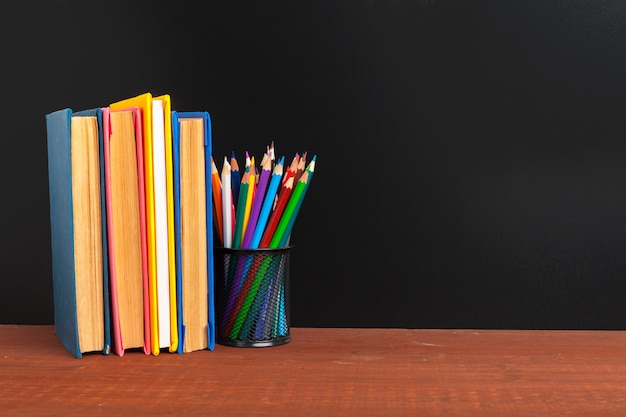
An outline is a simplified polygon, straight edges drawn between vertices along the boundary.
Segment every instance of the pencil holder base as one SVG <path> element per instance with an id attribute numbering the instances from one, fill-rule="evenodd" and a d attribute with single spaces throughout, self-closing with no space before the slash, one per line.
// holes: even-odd
<path id="1" fill-rule="evenodd" d="M 291 340 L 291 336 L 286 336 L 271 340 L 259 341 L 244 341 L 240 340 L 228 339 L 217 338 L 216 341 L 217 343 L 225 346 L 238 347 L 269 347 L 283 345 L 289 343 Z"/>
<path id="2" fill-rule="evenodd" d="M 290 342 L 289 271 L 290 247 L 275 249 L 234 249 L 215 247 L 215 280 L 217 321 L 216 342 L 222 345 L 240 347 L 266 347 L 282 345 Z"/>

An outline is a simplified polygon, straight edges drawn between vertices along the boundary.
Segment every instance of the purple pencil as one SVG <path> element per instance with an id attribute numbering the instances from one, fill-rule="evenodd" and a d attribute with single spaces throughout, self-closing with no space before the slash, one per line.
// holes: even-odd
<path id="1" fill-rule="evenodd" d="M 261 172 L 249 218 L 248 223 L 241 246 L 243 248 L 250 248 L 251 243 L 255 230 L 263 202 L 265 193 L 271 174 L 271 158 L 265 153 L 261 163 Z"/>

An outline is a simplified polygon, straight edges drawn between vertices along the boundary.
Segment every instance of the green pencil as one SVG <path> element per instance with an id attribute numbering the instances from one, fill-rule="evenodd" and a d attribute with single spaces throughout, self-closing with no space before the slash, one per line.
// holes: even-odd
<path id="1" fill-rule="evenodd" d="M 235 234 L 233 244 L 233 248 L 240 248 L 242 243 L 243 235 L 243 231 L 244 221 L 246 206 L 246 201 L 248 197 L 249 178 L 250 178 L 249 168 L 246 168 L 241 181 L 239 192 L 236 214 L 235 225 Z"/>
<path id="2" fill-rule="evenodd" d="M 311 183 L 312 178 L 315 168 L 316 155 L 314 155 L 313 158 L 306 169 L 306 172 L 308 172 L 308 176 L 307 183 L 300 197 L 292 215 L 291 216 L 281 239 L 279 243 L 278 242 L 278 247 L 285 247 L 288 245 L 291 233 L 296 219 L 299 212 L 308 189 Z"/>
<path id="3" fill-rule="evenodd" d="M 269 248 L 278 248 L 284 233 L 297 205 L 307 184 L 309 172 L 305 171 L 298 181 L 283 213 L 272 238 L 269 244 Z"/>

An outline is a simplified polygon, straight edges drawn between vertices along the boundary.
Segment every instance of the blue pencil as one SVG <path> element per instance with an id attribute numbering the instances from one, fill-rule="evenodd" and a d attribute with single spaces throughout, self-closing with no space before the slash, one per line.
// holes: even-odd
<path id="1" fill-rule="evenodd" d="M 236 198 L 233 198 L 233 205 L 236 211 L 238 202 L 237 198 L 239 195 L 239 191 L 241 178 L 238 164 L 235 155 L 234 151 L 232 151 L 230 164 L 231 166 L 231 177 L 232 195 Z"/>

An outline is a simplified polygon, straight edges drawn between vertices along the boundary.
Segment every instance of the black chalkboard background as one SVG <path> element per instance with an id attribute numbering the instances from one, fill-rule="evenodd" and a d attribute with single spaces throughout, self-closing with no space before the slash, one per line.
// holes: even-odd
<path id="1" fill-rule="evenodd" d="M 330 0 L 253 2 L 203 1 L 149 2 L 132 1 L 22 0 L 3 3 L 0 10 L 2 177 L 2 238 L 0 288 L 0 323 L 49 324 L 53 323 L 45 114 L 64 107 L 80 110 L 103 105 L 148 91 L 171 96 L 174 110 L 207 111 L 212 115 L 216 162 L 233 151 L 242 156 L 246 150 L 258 158 L 273 139 L 278 153 L 290 160 L 296 151 L 317 155 L 316 172 L 294 229 L 291 271 L 292 325 L 322 327 L 625 329 L 626 317 L 626 4 L 617 0 L 527 1 Z"/>

